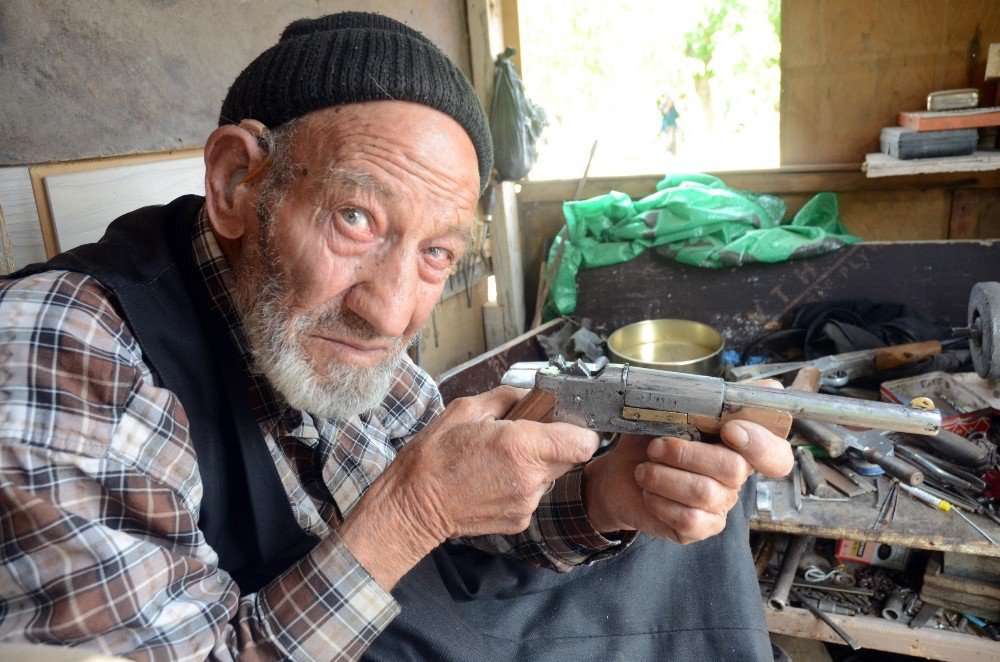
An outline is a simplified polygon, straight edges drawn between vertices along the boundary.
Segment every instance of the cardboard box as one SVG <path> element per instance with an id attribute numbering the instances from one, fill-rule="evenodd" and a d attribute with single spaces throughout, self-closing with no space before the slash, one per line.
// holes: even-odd
<path id="1" fill-rule="evenodd" d="M 896 570 L 903 570 L 910 556 L 910 550 L 906 548 L 868 541 L 855 541 L 842 539 L 838 542 L 835 554 L 836 558 L 842 562 L 854 562 Z"/>
<path id="2" fill-rule="evenodd" d="M 968 438 L 974 432 L 986 433 L 989 429 L 992 410 L 990 403 L 958 382 L 951 374 L 940 372 L 931 372 L 920 375 L 883 382 L 880 391 L 883 400 L 890 402 L 908 405 L 915 397 L 929 397 L 942 414 L 942 428 Z"/>

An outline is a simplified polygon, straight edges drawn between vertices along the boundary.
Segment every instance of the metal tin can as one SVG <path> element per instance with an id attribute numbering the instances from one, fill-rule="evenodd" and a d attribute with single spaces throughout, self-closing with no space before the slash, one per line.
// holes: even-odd
<path id="1" fill-rule="evenodd" d="M 642 321 L 617 329 L 608 339 L 609 354 L 613 361 L 642 367 L 718 377 L 722 374 L 724 340 L 721 334 L 711 326 L 695 321 L 679 319 L 659 319 Z"/>

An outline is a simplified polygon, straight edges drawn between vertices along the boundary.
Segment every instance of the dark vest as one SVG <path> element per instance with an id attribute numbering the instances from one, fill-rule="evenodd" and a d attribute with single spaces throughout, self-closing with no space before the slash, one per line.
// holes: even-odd
<path id="1" fill-rule="evenodd" d="M 723 534 L 686 547 L 644 536 L 615 558 L 560 574 L 449 542 L 437 548 L 404 577 L 393 591 L 403 610 L 365 653 L 367 660 L 537 660 L 541 661 L 684 660 L 773 660 L 747 538 L 752 480 L 745 488 Z M 119 307 L 160 382 L 179 397 L 188 414 L 205 492 L 198 524 L 220 556 L 220 566 L 233 574 L 244 592 L 255 590 L 309 550 L 315 541 L 299 530 L 247 400 L 240 365 L 221 320 L 210 309 L 207 293 L 191 257 L 190 235 L 202 198 L 187 196 L 162 207 L 146 207 L 114 221 L 101 241 L 69 251 L 42 265 L 34 265 L 13 276 L 51 269 L 64 269 L 93 275 L 114 293 Z"/>
<path id="2" fill-rule="evenodd" d="M 212 310 L 209 293 L 193 260 L 191 235 L 204 198 L 186 195 L 164 206 L 145 207 L 114 220 L 100 241 L 72 249 L 42 264 L 31 265 L 8 277 L 14 278 L 48 270 L 66 270 L 91 275 L 113 293 L 119 310 L 138 343 L 159 384 L 175 394 L 186 411 L 204 490 L 198 525 L 219 557 L 219 566 L 231 574 L 243 592 L 253 592 L 278 575 L 315 545 L 316 539 L 302 531 L 297 524 L 276 469 L 248 401 L 243 377 L 245 369 L 221 317 Z"/>

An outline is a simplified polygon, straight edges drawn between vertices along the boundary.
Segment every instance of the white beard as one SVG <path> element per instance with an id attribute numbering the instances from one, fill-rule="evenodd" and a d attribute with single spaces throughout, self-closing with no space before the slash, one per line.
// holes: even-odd
<path id="1" fill-rule="evenodd" d="M 406 346 L 404 337 L 387 339 L 376 332 L 367 321 L 351 311 L 337 308 L 309 312 L 294 320 L 290 320 L 279 262 L 266 245 L 247 249 L 241 269 L 236 272 L 237 285 L 234 300 L 244 328 L 257 369 L 290 406 L 316 416 L 326 418 L 348 418 L 375 408 L 386 398 Z M 347 338 L 366 340 L 377 339 L 388 340 L 387 356 L 375 365 L 362 367 L 334 361 L 324 362 L 321 372 L 302 346 L 302 338 L 313 329 L 320 329 Z"/>

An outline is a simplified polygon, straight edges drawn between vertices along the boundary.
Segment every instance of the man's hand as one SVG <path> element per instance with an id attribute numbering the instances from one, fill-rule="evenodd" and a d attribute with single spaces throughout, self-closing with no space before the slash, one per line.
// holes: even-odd
<path id="1" fill-rule="evenodd" d="M 458 399 L 411 440 L 368 491 L 340 529 L 340 535 L 354 555 L 382 585 L 388 588 L 423 556 L 446 539 L 494 533 L 517 533 L 526 529 L 541 497 L 556 479 L 577 464 L 588 461 L 599 445 L 597 433 L 567 424 L 500 420 L 522 396 L 525 391 L 503 386 L 478 396 Z"/>
<path id="2" fill-rule="evenodd" d="M 724 529 L 728 512 L 737 503 L 741 486 L 756 470 L 773 477 L 786 475 L 791 469 L 793 458 L 789 443 L 759 425 L 748 421 L 730 421 L 723 426 L 720 435 L 724 444 L 697 442 L 665 437 L 657 438 L 624 435 L 611 452 L 590 462 L 585 469 L 585 503 L 590 520 L 599 531 L 638 530 L 683 544 L 698 541 L 717 534 Z M 775 380 L 763 380 L 760 385 L 781 387 Z"/>

